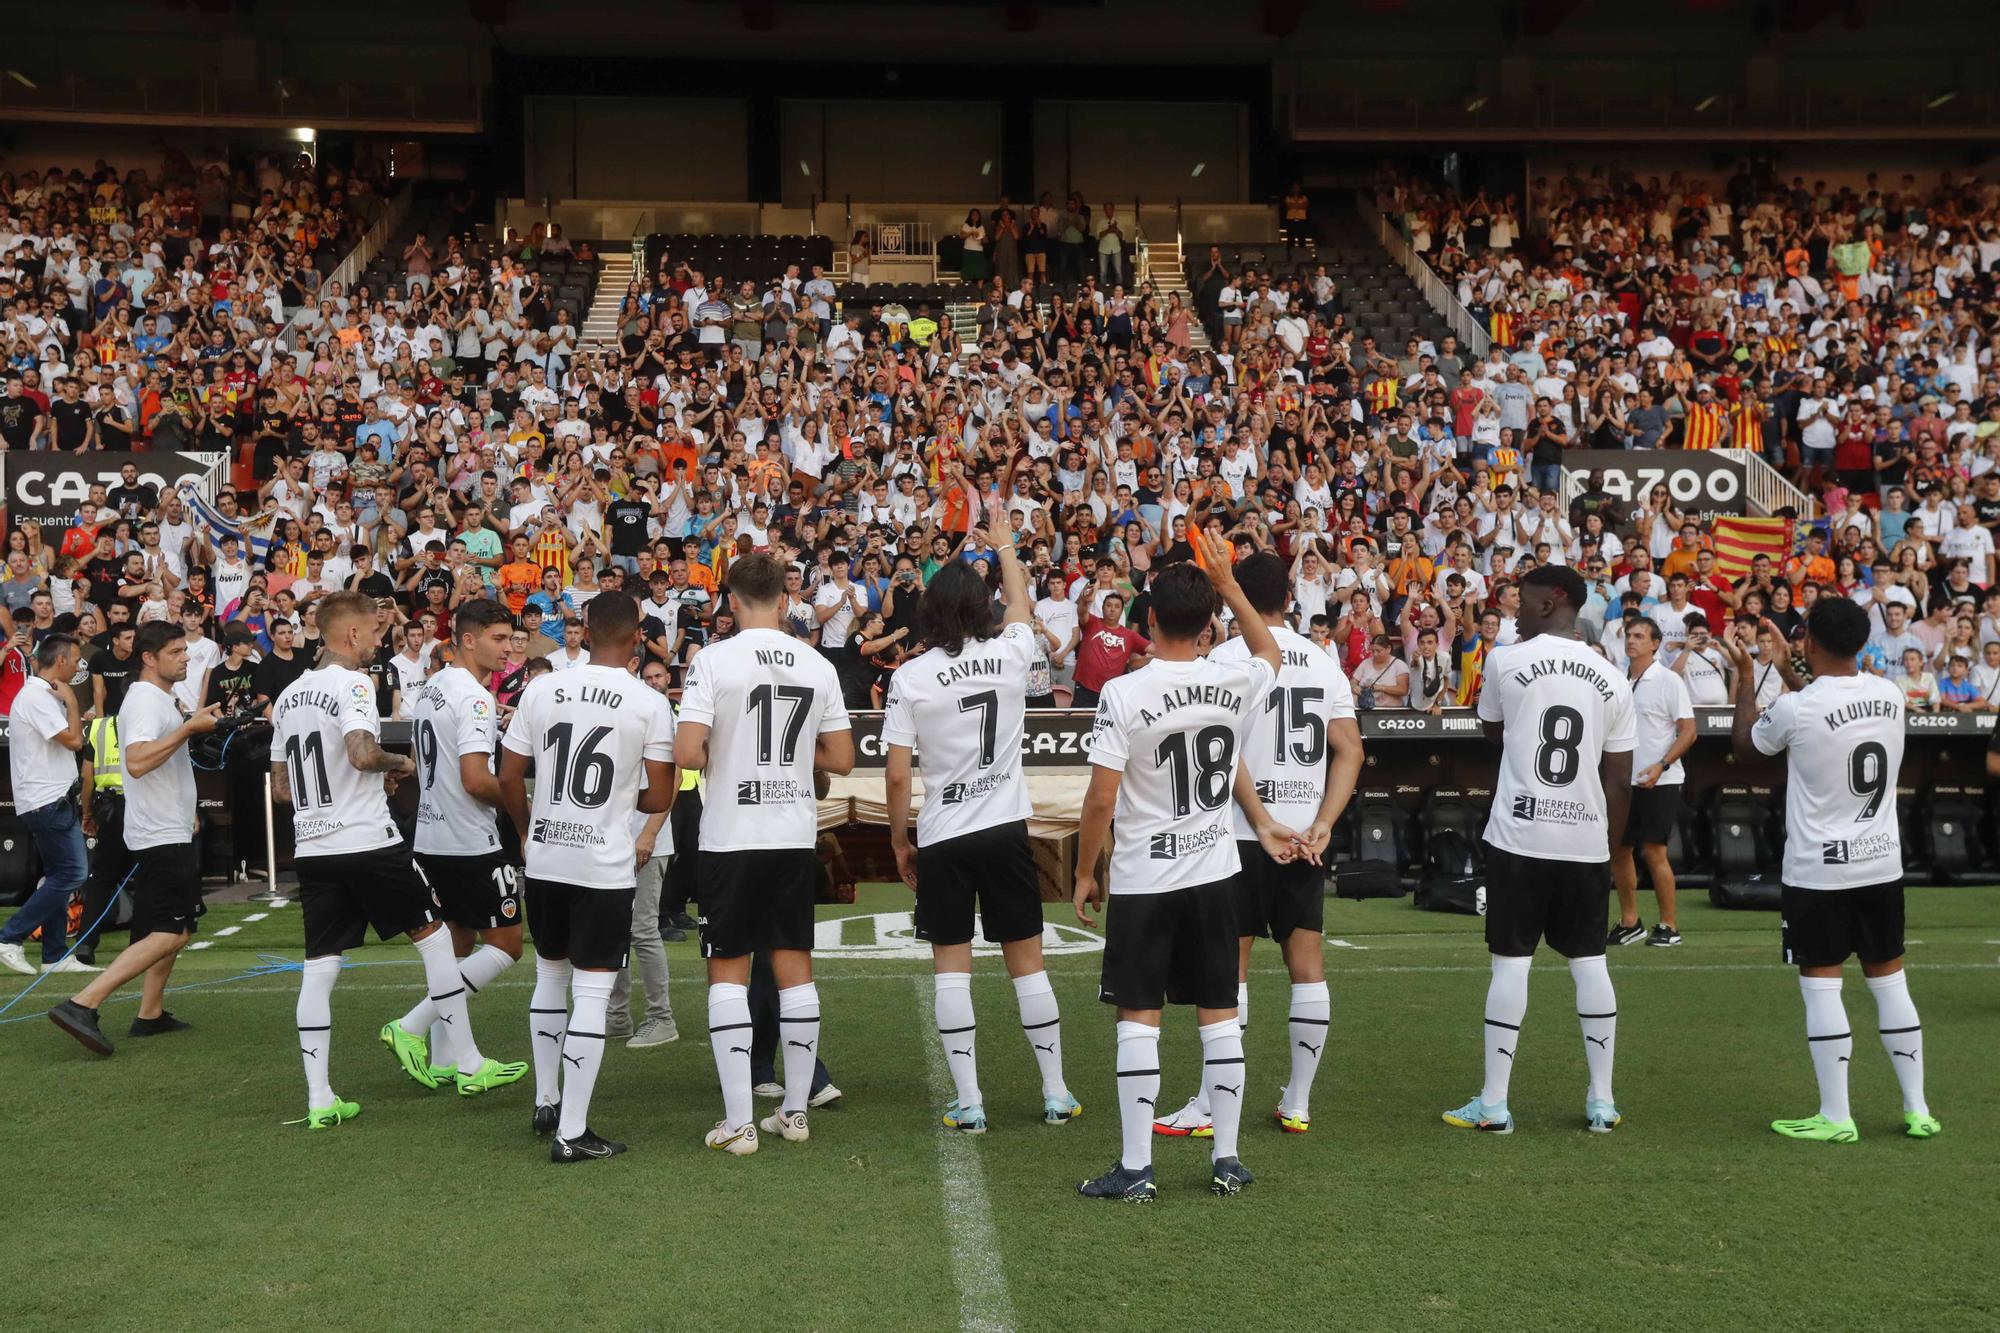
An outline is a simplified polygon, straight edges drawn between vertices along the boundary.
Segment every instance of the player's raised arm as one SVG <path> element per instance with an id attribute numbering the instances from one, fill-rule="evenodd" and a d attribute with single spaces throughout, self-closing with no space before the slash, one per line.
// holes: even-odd
<path id="1" fill-rule="evenodd" d="M 1033 617 L 1033 600 L 1029 590 L 1026 572 L 1020 561 L 1003 500 L 996 499 L 991 506 L 987 528 L 989 541 L 996 551 L 1001 577 L 1006 624 L 1029 624 Z"/>
<path id="2" fill-rule="evenodd" d="M 1275 638 L 1261 616 L 1253 608 L 1235 579 L 1233 545 L 1226 539 L 1198 529 L 1189 535 L 1200 558 L 1199 562 L 1212 587 L 1234 615 L 1250 654 L 1265 662 L 1275 674 L 1282 666 L 1282 658 Z"/>
<path id="3" fill-rule="evenodd" d="M 1734 637 L 1726 636 L 1721 640 L 1725 652 L 1737 669 L 1735 678 L 1731 735 L 1733 755 L 1740 762 L 1749 762 L 1762 757 L 1752 739 L 1752 733 L 1759 716 L 1754 668 L 1747 648 Z"/>

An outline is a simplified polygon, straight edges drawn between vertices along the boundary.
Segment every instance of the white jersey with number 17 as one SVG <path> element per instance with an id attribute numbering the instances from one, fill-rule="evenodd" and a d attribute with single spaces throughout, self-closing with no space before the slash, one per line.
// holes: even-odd
<path id="1" fill-rule="evenodd" d="M 773 629 L 750 629 L 705 647 L 691 661 L 680 705 L 680 720 L 709 726 L 707 781 L 699 832 L 702 852 L 813 848 L 818 830 L 813 767 L 818 736 L 852 729 L 834 666 L 810 645 Z"/>
<path id="2" fill-rule="evenodd" d="M 892 677 L 883 720 L 882 741 L 892 745 L 918 747 L 925 797 L 916 830 L 920 847 L 1004 824 L 1026 820 L 1032 812 L 1022 764 L 1027 673 L 1035 657 L 1034 632 L 1028 624 L 1012 624 L 987 640 L 967 642 L 956 657 L 934 647 L 899 667 Z"/>
<path id="3" fill-rule="evenodd" d="M 1622 674 L 1582 641 L 1545 634 L 1490 652 L 1476 712 L 1482 721 L 1504 723 L 1502 764 L 1484 839 L 1495 846 L 1521 856 L 1566 862 L 1601 863 L 1610 859 L 1608 813 L 1599 768 L 1604 753 L 1632 752 L 1637 737 L 1631 688 Z"/>
<path id="4" fill-rule="evenodd" d="M 523 846 L 527 877 L 592 888 L 632 888 L 636 883 L 636 856 L 632 817 L 645 780 L 644 761 L 673 761 L 673 716 L 667 700 L 624 669 L 588 664 L 563 672 L 540 676 L 523 692 L 502 743 L 508 751 L 532 757 L 535 769 L 529 830 Z"/>
<path id="5" fill-rule="evenodd" d="M 1801 691 L 1780 695 L 1757 721 L 1750 736 L 1758 751 L 1767 755 L 1789 752 L 1783 883 L 1801 889 L 1838 889 L 1876 886 L 1900 881 L 1903 872 L 1896 794 L 1905 741 L 1905 702 L 1901 691 L 1886 679 L 1866 674 L 1817 677 Z"/>

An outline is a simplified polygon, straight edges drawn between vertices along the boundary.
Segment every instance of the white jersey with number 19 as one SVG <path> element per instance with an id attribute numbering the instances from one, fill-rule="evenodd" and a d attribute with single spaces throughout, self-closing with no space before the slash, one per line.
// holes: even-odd
<path id="1" fill-rule="evenodd" d="M 1476 713 L 1484 722 L 1504 722 L 1502 763 L 1484 839 L 1495 846 L 1521 856 L 1566 862 L 1603 863 L 1610 855 L 1606 801 L 1599 770 L 1603 754 L 1633 751 L 1636 738 L 1635 712 L 1630 684 L 1609 662 L 1579 640 L 1543 634 L 1489 653 Z"/>
<path id="2" fill-rule="evenodd" d="M 1902 691 L 1881 676 L 1857 675 L 1817 677 L 1801 691 L 1780 695 L 1757 721 L 1750 736 L 1758 751 L 1769 756 L 1788 751 L 1786 838 L 1782 870 L 1784 884 L 1801 889 L 1836 889 L 1870 887 L 1900 881 L 1903 872 L 1896 795 L 1905 742 L 1905 705 Z"/>
<path id="3" fill-rule="evenodd" d="M 690 664 L 680 706 L 680 720 L 710 727 L 706 790 L 699 829 L 701 852 L 813 848 L 818 830 L 813 769 L 818 736 L 852 729 L 834 666 L 810 645 L 776 630 L 750 629 L 702 648 Z"/>
<path id="4" fill-rule="evenodd" d="M 632 888 L 637 881 L 632 817 L 645 780 L 644 761 L 673 761 L 673 714 L 667 700 L 625 670 L 587 663 L 571 670 L 539 677 L 523 692 L 502 743 L 508 751 L 532 757 L 535 767 L 529 833 L 523 844 L 527 877 L 590 888 Z"/>
<path id="5" fill-rule="evenodd" d="M 1212 883 L 1232 876 L 1241 868 L 1229 809 L 1243 737 L 1277 675 L 1266 661 L 1253 657 L 1237 664 L 1210 658 L 1187 661 L 1156 659 L 1134 673 L 1111 680 L 1102 691 L 1090 742 L 1091 765 L 1122 772 L 1115 814 L 1116 838 L 1106 888 L 1110 894 L 1151 894 Z"/>
<path id="6" fill-rule="evenodd" d="M 367 676 L 336 664 L 307 671 L 280 694 L 273 707 L 273 758 L 286 763 L 293 806 L 296 856 L 313 857 L 379 849 L 401 843 L 401 836 L 390 815 L 382 772 L 360 772 L 347 760 L 345 735 L 358 731 L 380 739 L 375 687 Z"/>
<path id="7" fill-rule="evenodd" d="M 419 795 L 414 850 L 424 855 L 479 856 L 499 849 L 494 810 L 466 793 L 459 764 L 463 756 L 479 756 L 491 768 L 498 731 L 494 697 L 465 668 L 455 665 L 440 670 L 421 687 L 411 708 L 414 752 L 418 762 Z"/>
<path id="8" fill-rule="evenodd" d="M 1032 813 L 1022 762 L 1027 672 L 1035 657 L 1034 632 L 1028 624 L 1013 624 L 990 639 L 968 642 L 956 657 L 934 647 L 899 667 L 892 676 L 881 736 L 885 744 L 916 747 L 921 737 L 920 761 L 925 797 L 916 832 L 920 847 L 1027 818 Z"/>

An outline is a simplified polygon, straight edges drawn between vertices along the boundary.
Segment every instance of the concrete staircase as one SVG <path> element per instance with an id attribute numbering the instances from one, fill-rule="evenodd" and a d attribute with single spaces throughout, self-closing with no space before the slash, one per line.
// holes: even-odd
<path id="1" fill-rule="evenodd" d="M 634 261 L 631 252 L 609 249 L 602 256 L 598 279 L 592 303 L 582 325 L 583 341 L 601 340 L 607 343 L 615 343 L 619 333 L 618 315 L 621 303 L 634 276 Z"/>

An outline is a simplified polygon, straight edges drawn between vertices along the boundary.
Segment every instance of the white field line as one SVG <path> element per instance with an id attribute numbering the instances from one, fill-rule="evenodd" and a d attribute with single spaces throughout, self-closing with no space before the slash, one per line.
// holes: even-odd
<path id="1" fill-rule="evenodd" d="M 1007 1333 L 1015 1327 L 1015 1315 L 1000 1262 L 999 1242 L 992 1221 L 981 1156 L 970 1138 L 933 1125 L 943 1193 L 942 1206 L 950 1242 L 952 1268 L 960 1299 L 960 1328 L 968 1333 Z M 952 1099 L 953 1085 L 929 1005 L 933 990 L 927 975 L 908 976 L 915 996 L 928 1064 L 928 1080 L 934 1106 L 942 1106 Z"/>

